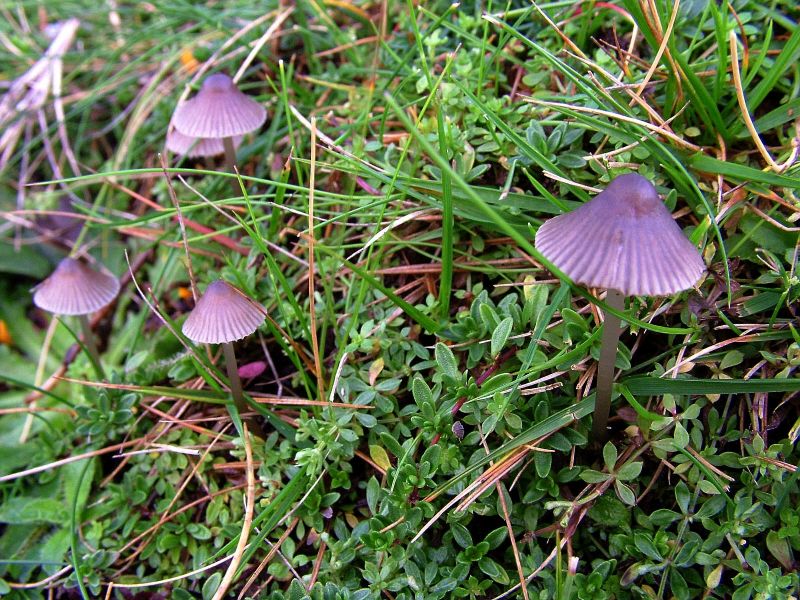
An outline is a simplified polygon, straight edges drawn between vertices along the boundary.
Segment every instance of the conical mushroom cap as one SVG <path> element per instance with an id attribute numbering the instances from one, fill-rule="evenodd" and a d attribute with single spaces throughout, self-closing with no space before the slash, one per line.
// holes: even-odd
<path id="1" fill-rule="evenodd" d="M 53 273 L 34 289 L 33 301 L 36 306 L 55 314 L 72 315 L 84 315 L 96 311 L 110 303 L 118 294 L 120 287 L 118 279 L 110 274 L 93 270 L 88 266 L 75 259 L 67 257 L 62 260 Z"/>
<path id="2" fill-rule="evenodd" d="M 217 280 L 209 285 L 184 323 L 182 329 L 184 336 L 198 343 L 227 343 L 243 338 L 253 333 L 265 319 L 265 311 L 260 305 L 236 288 L 222 280 Z"/>
<path id="3" fill-rule="evenodd" d="M 169 151 L 179 155 L 185 155 L 191 158 L 216 156 L 224 153 L 224 148 L 222 138 L 198 138 L 184 135 L 171 126 L 166 137 L 166 147 Z M 237 148 L 243 140 L 243 136 L 233 136 L 233 142 L 234 148 Z"/>
<path id="4" fill-rule="evenodd" d="M 689 242 L 660 199 L 657 192 L 651 183 L 638 174 L 627 174 L 615 178 L 604 191 L 577 209 L 546 221 L 538 230 L 535 239 L 537 249 L 573 280 L 586 286 L 619 290 L 625 295 L 669 295 L 693 286 L 703 274 L 706 267 L 697 249 Z"/>
<path id="5" fill-rule="evenodd" d="M 267 118 L 265 108 L 238 89 L 229 76 L 219 73 L 206 78 L 199 92 L 194 97 L 175 109 L 172 121 L 175 127 L 181 134 L 196 138 L 222 138 L 243 135 L 259 128 Z"/>

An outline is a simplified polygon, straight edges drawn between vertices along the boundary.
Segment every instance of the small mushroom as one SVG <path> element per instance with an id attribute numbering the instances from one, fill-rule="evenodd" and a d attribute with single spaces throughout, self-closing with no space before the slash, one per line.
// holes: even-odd
<path id="1" fill-rule="evenodd" d="M 576 282 L 588 287 L 607 288 L 606 304 L 623 312 L 625 296 L 644 295 L 657 296 L 673 294 L 691 287 L 701 278 L 706 269 L 700 253 L 685 236 L 660 199 L 655 187 L 642 176 L 632 173 L 616 177 L 604 191 L 574 211 L 549 219 L 538 230 L 535 239 L 536 248 L 549 260 Z M 614 364 L 621 327 L 620 319 L 609 312 L 606 317 L 602 335 L 600 360 L 598 365 L 596 399 L 592 434 L 600 441 L 607 437 L 606 425 L 609 413 Z"/>
<path id="2" fill-rule="evenodd" d="M 250 336 L 264 321 L 267 315 L 264 308 L 237 288 L 220 279 L 210 283 L 184 323 L 182 329 L 184 335 L 196 343 L 222 344 L 233 402 L 241 414 L 248 409 L 243 397 L 242 386 L 232 342 Z M 257 423 L 249 421 L 250 429 L 259 436 L 264 434 Z"/>
<path id="3" fill-rule="evenodd" d="M 229 76 L 218 72 L 205 79 L 199 92 L 191 99 L 176 108 L 172 118 L 172 123 L 178 133 L 190 138 L 221 139 L 225 155 L 226 165 L 229 172 L 234 172 L 235 156 L 234 138 L 251 132 L 262 126 L 266 119 L 266 108 L 239 90 Z"/>
<path id="4" fill-rule="evenodd" d="M 110 303 L 118 294 L 120 287 L 118 279 L 109 273 L 94 270 L 76 259 L 68 257 L 62 260 L 52 274 L 33 289 L 33 302 L 37 307 L 57 315 L 72 315 L 77 316 L 82 328 L 84 344 L 100 376 L 104 377 L 95 340 L 88 319 L 88 314 L 96 311 Z"/>

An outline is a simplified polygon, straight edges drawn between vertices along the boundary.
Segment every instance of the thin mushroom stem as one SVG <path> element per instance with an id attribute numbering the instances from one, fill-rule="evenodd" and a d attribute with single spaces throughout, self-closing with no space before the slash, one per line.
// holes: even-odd
<path id="1" fill-rule="evenodd" d="M 594 439 L 599 442 L 604 442 L 607 438 L 607 431 L 606 427 L 609 415 L 615 362 L 616 358 L 618 341 L 621 333 L 621 319 L 612 313 L 606 312 L 601 341 L 600 357 L 597 374 L 596 396 L 592 430 Z M 608 289 L 605 301 L 608 306 L 622 312 L 624 308 L 624 295 L 616 290 Z"/>
<path id="2" fill-rule="evenodd" d="M 87 352 L 98 377 L 105 380 L 105 373 L 101 364 L 99 354 L 94 335 L 89 320 L 88 315 L 85 314 L 77 316 L 80 324 L 83 336 L 83 345 Z"/>
<path id="3" fill-rule="evenodd" d="M 226 171 L 229 173 L 235 174 L 236 152 L 234 144 L 233 137 L 225 137 L 222 139 L 223 143 L 225 160 Z M 231 180 L 232 190 L 235 196 L 239 196 L 241 193 L 238 178 L 232 178 Z"/>
<path id="4" fill-rule="evenodd" d="M 250 409 L 244 399 L 241 380 L 238 373 L 238 366 L 232 342 L 222 343 L 228 377 L 230 385 L 230 389 L 234 404 L 240 414 L 242 415 Z M 247 422 L 254 434 L 260 437 L 264 437 L 263 431 L 259 424 L 251 419 L 247 419 Z"/>

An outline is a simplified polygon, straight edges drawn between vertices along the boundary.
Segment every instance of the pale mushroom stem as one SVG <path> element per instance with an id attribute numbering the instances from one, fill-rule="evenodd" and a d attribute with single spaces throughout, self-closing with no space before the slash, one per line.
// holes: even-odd
<path id="1" fill-rule="evenodd" d="M 77 316 L 80 323 L 83 336 L 83 344 L 87 351 L 94 368 L 99 378 L 105 379 L 105 373 L 101 364 L 98 350 L 89 320 L 88 315 L 85 314 Z"/>
<path id="2" fill-rule="evenodd" d="M 597 376 L 596 396 L 593 420 L 593 436 L 596 441 L 601 442 L 607 440 L 607 431 L 606 427 L 609 415 L 614 371 L 618 342 L 621 331 L 621 319 L 608 311 L 605 316 L 601 341 L 600 355 Z M 624 308 L 624 295 L 618 291 L 609 289 L 607 293 L 605 301 L 608 306 L 622 312 Z"/>
<path id="3" fill-rule="evenodd" d="M 226 171 L 229 173 L 235 174 L 236 152 L 234 144 L 233 137 L 224 137 L 223 142 Z M 241 187 L 240 189 L 238 178 L 232 178 L 231 180 L 232 190 L 235 196 L 241 195 Z"/>
<path id="4" fill-rule="evenodd" d="M 249 411 L 249 407 L 245 401 L 243 395 L 241 380 L 238 373 L 238 366 L 232 342 L 220 344 L 222 345 L 231 392 L 234 403 L 241 416 L 247 411 Z M 259 424 L 252 419 L 247 419 L 248 426 L 254 434 L 263 438 L 264 434 L 262 429 Z"/>

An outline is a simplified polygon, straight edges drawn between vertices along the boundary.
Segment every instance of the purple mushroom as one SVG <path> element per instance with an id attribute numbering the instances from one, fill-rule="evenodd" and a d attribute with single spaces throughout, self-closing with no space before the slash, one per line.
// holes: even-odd
<path id="1" fill-rule="evenodd" d="M 172 123 L 177 133 L 193 140 L 199 138 L 206 140 L 214 139 L 221 140 L 228 171 L 234 173 L 235 157 L 235 138 L 256 130 L 262 126 L 266 119 L 266 108 L 239 90 L 228 75 L 217 73 L 206 77 L 200 90 L 194 97 L 176 108 L 172 118 Z M 181 140 L 176 141 L 173 133 L 172 145 L 174 149 L 183 146 Z M 239 190 L 235 184 L 234 191 Z"/>
<path id="2" fill-rule="evenodd" d="M 68 257 L 62 260 L 52 274 L 33 289 L 33 301 L 36 306 L 54 314 L 77 316 L 82 329 L 84 345 L 101 377 L 104 377 L 97 347 L 87 315 L 96 311 L 110 303 L 118 294 L 120 287 L 119 279 L 107 272 L 96 271 L 76 259 Z"/>
<path id="3" fill-rule="evenodd" d="M 182 329 L 184 335 L 196 343 L 222 344 L 233 402 L 241 414 L 248 409 L 243 397 L 242 386 L 232 342 L 246 337 L 254 332 L 265 320 L 266 312 L 263 307 L 241 291 L 223 280 L 216 280 L 209 285 L 184 323 Z M 249 421 L 252 431 L 258 435 L 263 435 L 257 423 Z"/>
<path id="4" fill-rule="evenodd" d="M 606 304 L 623 312 L 625 296 L 658 296 L 669 295 L 692 287 L 702 276 L 706 268 L 701 256 L 693 244 L 687 239 L 662 202 L 654 186 L 642 176 L 632 173 L 616 177 L 604 191 L 574 211 L 549 219 L 538 229 L 534 244 L 543 255 L 577 283 L 587 286 L 607 289 Z M 620 319 L 609 312 L 606 317 L 602 335 L 600 360 L 598 365 L 596 399 L 592 433 L 599 441 L 607 437 L 606 425 L 609 413 L 614 364 L 621 327 Z"/>

